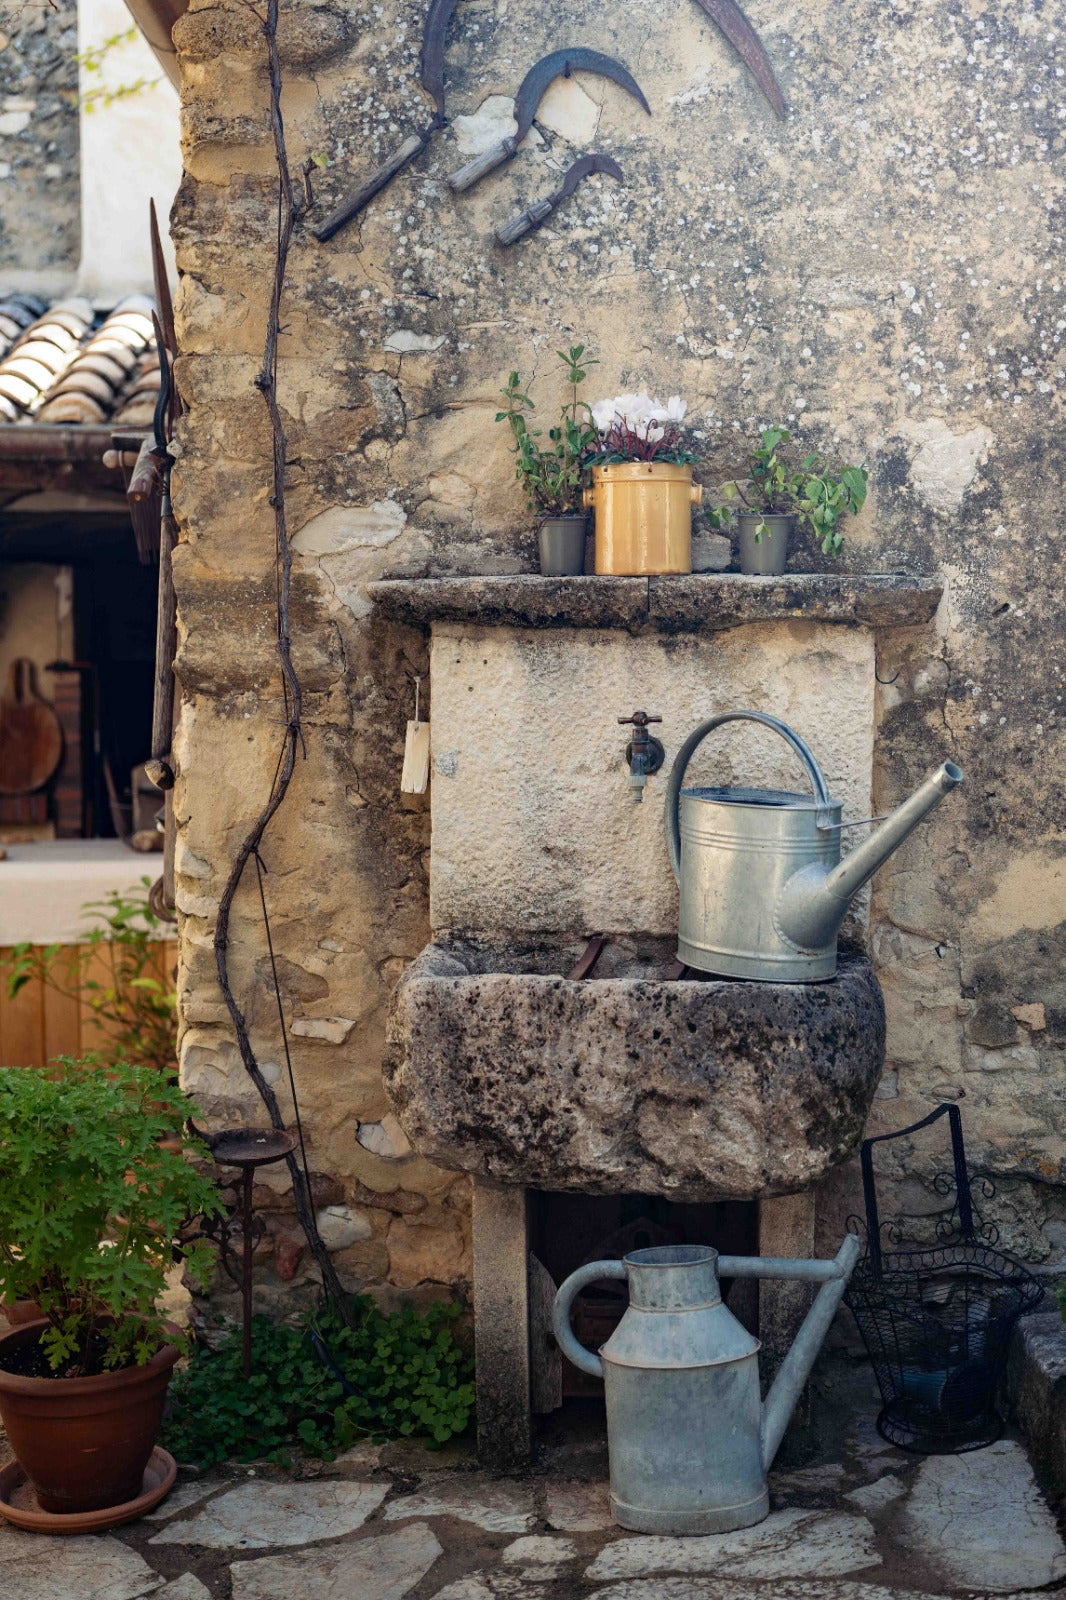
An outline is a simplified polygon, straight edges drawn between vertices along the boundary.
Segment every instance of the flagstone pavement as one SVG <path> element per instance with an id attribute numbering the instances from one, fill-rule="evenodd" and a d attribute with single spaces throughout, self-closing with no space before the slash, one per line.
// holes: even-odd
<path id="1" fill-rule="evenodd" d="M 334 1463 L 303 1462 L 287 1473 L 268 1466 L 182 1477 L 166 1502 L 147 1519 L 103 1536 L 47 1539 L 0 1526 L 0 1595 L 9 1600 L 269 1600 L 947 1600 L 1066 1599 L 1066 1547 L 1020 1443 L 1008 1436 L 979 1453 L 949 1457 L 908 1456 L 882 1442 L 872 1423 L 876 1407 L 864 1383 L 861 1404 L 803 1466 L 772 1474 L 772 1515 L 753 1530 L 703 1538 L 651 1537 L 628 1533 L 610 1523 L 605 1460 L 598 1419 L 577 1440 L 560 1437 L 542 1447 L 535 1469 L 523 1477 L 493 1478 L 479 1471 L 467 1445 L 436 1457 L 411 1445 L 361 1445 Z"/>

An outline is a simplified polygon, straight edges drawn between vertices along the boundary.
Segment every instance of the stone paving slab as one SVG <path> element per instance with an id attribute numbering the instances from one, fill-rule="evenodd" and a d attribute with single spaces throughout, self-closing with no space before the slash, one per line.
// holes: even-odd
<path id="1" fill-rule="evenodd" d="M 587 1482 L 575 1480 L 550 1482 L 545 1493 L 545 1518 L 551 1528 L 570 1533 L 583 1533 L 605 1531 L 613 1526 L 609 1505 L 609 1491 L 606 1482 Z"/>
<path id="2" fill-rule="evenodd" d="M 536 1521 L 532 1489 L 527 1485 L 502 1482 L 469 1485 L 461 1481 L 453 1485 L 442 1485 L 392 1501 L 386 1508 L 384 1515 L 387 1522 L 412 1517 L 448 1517 L 474 1524 L 486 1532 L 519 1534 L 532 1531 Z"/>
<path id="3" fill-rule="evenodd" d="M 903 1512 L 900 1535 L 946 1587 L 981 1589 L 996 1593 L 1042 1588 L 1066 1576 L 1066 1549 L 1054 1519 L 1038 1487 L 1024 1450 L 1014 1441 L 1002 1439 L 987 1448 L 962 1455 L 930 1457 L 923 1462 Z"/>
<path id="4" fill-rule="evenodd" d="M 162 1589 L 164 1581 L 135 1551 L 113 1536 L 78 1536 L 57 1538 L 31 1534 L 0 1522 L 0 1593 L 8 1600 L 90 1600 L 135 1600 Z"/>
<path id="5" fill-rule="evenodd" d="M 646 1576 L 655 1572 L 714 1573 L 721 1576 L 772 1579 L 794 1577 L 836 1577 L 881 1564 L 881 1557 L 873 1546 L 874 1528 L 866 1518 L 855 1514 L 794 1510 L 776 1512 L 754 1527 L 731 1533 L 694 1537 L 640 1536 L 618 1539 L 606 1546 L 585 1573 L 589 1580 Z"/>
<path id="6" fill-rule="evenodd" d="M 428 1524 L 417 1522 L 392 1532 L 354 1542 L 309 1548 L 296 1553 L 234 1562 L 231 1569 L 233 1600 L 402 1600 L 419 1583 L 442 1553 L 442 1547 Z"/>
<path id="7" fill-rule="evenodd" d="M 167 1521 L 181 1512 L 185 1511 L 223 1489 L 231 1487 L 233 1480 L 227 1478 L 218 1480 L 200 1479 L 177 1484 L 163 1502 L 152 1511 L 145 1515 L 145 1521 Z"/>
<path id="8" fill-rule="evenodd" d="M 358 1529 L 383 1502 L 391 1485 L 325 1480 L 286 1484 L 250 1481 L 215 1498 L 190 1518 L 171 1522 L 150 1540 L 151 1545 L 174 1544 L 241 1549 L 302 1545 L 343 1536 Z"/>

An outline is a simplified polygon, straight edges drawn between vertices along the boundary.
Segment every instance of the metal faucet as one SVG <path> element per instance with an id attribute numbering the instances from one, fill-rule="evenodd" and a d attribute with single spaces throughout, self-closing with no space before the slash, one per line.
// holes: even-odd
<path id="1" fill-rule="evenodd" d="M 636 802 L 642 803 L 648 776 L 656 772 L 664 765 L 665 751 L 661 742 L 647 731 L 649 723 L 662 723 L 661 715 L 649 714 L 642 710 L 636 710 L 631 716 L 617 719 L 620 725 L 631 725 L 634 729 L 633 735 L 625 750 L 625 759 L 630 771 L 628 783 Z"/>

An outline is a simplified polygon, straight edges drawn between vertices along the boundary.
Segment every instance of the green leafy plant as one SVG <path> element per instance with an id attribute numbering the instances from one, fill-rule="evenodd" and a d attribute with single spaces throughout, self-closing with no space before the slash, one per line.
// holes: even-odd
<path id="1" fill-rule="evenodd" d="M 66 997 L 84 999 L 95 1018 L 107 1028 L 112 1042 L 107 1055 L 149 1066 L 170 1076 L 176 1071 L 176 990 L 161 975 L 159 930 L 162 924 L 149 905 L 150 878 L 143 877 L 140 890 L 123 895 L 114 890 L 99 902 L 90 902 L 82 909 L 101 913 L 78 946 L 17 944 L 0 963 L 0 970 L 6 970 L 8 996 L 13 999 L 26 984 L 35 980 Z M 101 954 L 107 969 L 101 977 Z"/>
<path id="2" fill-rule="evenodd" d="M 502 393 L 508 405 L 496 413 L 496 422 L 506 422 L 511 431 L 516 477 L 525 490 L 527 507 L 543 516 L 561 516 L 579 512 L 585 458 L 599 442 L 589 406 L 577 394 L 591 367 L 598 364 L 583 345 L 577 345 L 556 353 L 572 389 L 571 399 L 562 409 L 559 423 L 546 432 L 530 426 L 535 407 L 533 400 L 523 388 L 520 374 L 513 370 Z"/>
<path id="3" fill-rule="evenodd" d="M 171 1337 L 157 1308 L 181 1226 L 192 1217 L 221 1210 L 217 1189 L 187 1158 L 187 1153 L 206 1156 L 206 1149 L 183 1136 L 184 1122 L 193 1109 L 179 1090 L 150 1069 L 121 1062 L 107 1065 L 65 1058 L 46 1068 L 0 1068 L 0 1294 L 7 1302 L 36 1301 L 49 1325 L 39 1341 L 54 1376 L 83 1376 L 144 1363 Z M 185 1260 L 194 1281 L 203 1283 L 213 1260 L 209 1247 L 200 1242 L 190 1247 Z"/>
<path id="4" fill-rule="evenodd" d="M 792 439 L 788 428 L 775 426 L 762 431 L 758 445 L 749 455 L 747 477 L 722 484 L 726 503 L 710 510 L 709 519 L 715 527 L 723 527 L 737 510 L 756 512 L 762 515 L 792 515 L 809 527 L 825 555 L 839 555 L 844 541 L 839 525 L 843 515 L 860 511 L 866 499 L 868 474 L 864 466 L 831 467 L 815 452 L 798 461 L 787 449 Z M 762 520 L 754 531 L 757 542 L 770 530 Z"/>
<path id="5" fill-rule="evenodd" d="M 241 1339 L 238 1332 L 229 1333 L 217 1349 L 198 1344 L 186 1369 L 174 1377 L 165 1442 L 180 1460 L 208 1464 L 227 1459 L 285 1458 L 294 1446 L 314 1456 L 331 1457 L 362 1437 L 423 1436 L 435 1447 L 468 1429 L 474 1408 L 473 1361 L 453 1333 L 459 1307 L 441 1301 L 421 1313 L 407 1308 L 387 1316 L 366 1295 L 355 1299 L 351 1327 L 332 1309 L 306 1315 L 294 1325 L 276 1323 L 260 1315 L 252 1320 L 252 1378 L 243 1378 Z"/>

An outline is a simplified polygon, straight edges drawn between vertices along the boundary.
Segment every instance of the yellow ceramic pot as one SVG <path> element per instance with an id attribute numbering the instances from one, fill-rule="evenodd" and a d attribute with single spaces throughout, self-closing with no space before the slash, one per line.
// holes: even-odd
<path id="1" fill-rule="evenodd" d="M 702 503 L 702 487 L 692 483 L 692 466 L 658 462 L 630 462 L 592 467 L 593 487 L 584 491 L 584 505 L 595 509 L 595 574 L 627 576 L 691 573 L 691 508 Z"/>

